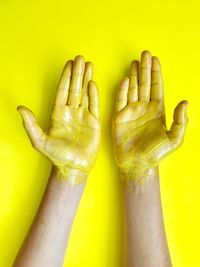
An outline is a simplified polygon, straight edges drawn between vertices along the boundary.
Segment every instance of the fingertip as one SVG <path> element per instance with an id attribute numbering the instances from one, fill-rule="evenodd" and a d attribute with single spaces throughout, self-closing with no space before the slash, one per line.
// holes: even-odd
<path id="1" fill-rule="evenodd" d="M 147 49 L 146 49 L 142 51 L 142 54 L 145 55 L 151 55 L 151 52 Z"/>
<path id="2" fill-rule="evenodd" d="M 20 111 L 20 110 L 22 107 L 22 105 L 18 105 L 20 106 L 16 106 L 18 107 L 16 108 L 19 113 Z"/>
<path id="3" fill-rule="evenodd" d="M 26 106 L 20 105 L 18 107 L 17 105 L 17 110 L 26 109 L 28 108 L 24 107 Z"/>
<path id="4" fill-rule="evenodd" d="M 90 80 L 88 84 L 89 95 L 90 97 L 96 95 L 94 96 L 98 96 L 98 87 L 95 81 L 91 80 Z"/>
<path id="5" fill-rule="evenodd" d="M 87 72 L 90 78 L 91 77 L 92 77 L 94 70 L 94 66 L 92 62 L 89 61 L 85 63 L 85 72 Z"/>
<path id="6" fill-rule="evenodd" d="M 64 66 L 64 68 L 67 66 L 71 66 L 73 64 L 73 60 L 70 60 L 66 61 L 66 62 Z"/>
<path id="7" fill-rule="evenodd" d="M 81 55 L 79 55 L 75 57 L 73 65 L 73 69 L 72 73 L 76 75 L 76 74 L 81 76 L 81 78 L 84 73 L 85 69 L 85 60 L 83 56 Z"/>
<path id="8" fill-rule="evenodd" d="M 188 100 L 184 100 L 180 102 L 182 104 L 186 106 L 187 107 L 189 103 L 189 101 Z"/>
<path id="9" fill-rule="evenodd" d="M 89 95 L 89 107 L 88 105 L 89 110 L 92 114 L 98 118 L 99 116 L 99 97 L 98 88 L 96 82 L 92 80 L 90 80 L 89 83 L 89 89 L 88 87 Z"/>
<path id="10" fill-rule="evenodd" d="M 80 55 L 77 55 L 74 60 L 74 61 L 79 62 L 84 62 L 85 61 L 84 56 Z"/>
<path id="11" fill-rule="evenodd" d="M 17 105 L 17 111 L 21 114 L 19 115 L 24 115 L 28 109 L 24 106 L 23 105 L 19 105 L 18 107 Z"/>
<path id="12" fill-rule="evenodd" d="M 155 64 L 159 66 L 161 65 L 160 62 L 159 58 L 156 56 L 152 56 L 152 64 Z"/>
<path id="13" fill-rule="evenodd" d="M 185 110 L 186 110 L 189 102 L 187 100 L 183 100 L 180 102 L 179 103 L 176 108 L 176 109 Z"/>
<path id="14" fill-rule="evenodd" d="M 23 120 L 23 115 L 22 106 L 20 105 L 21 106 L 17 106 L 17 111 L 22 118 Z"/>
<path id="15" fill-rule="evenodd" d="M 179 103 L 176 107 L 174 111 L 174 121 L 178 124 L 182 124 L 186 122 L 187 122 L 187 115 L 186 113 L 188 102 L 187 100 L 184 100 L 180 102 Z"/>
<path id="16" fill-rule="evenodd" d="M 159 58 L 156 56 L 152 56 L 152 60 L 158 61 L 159 63 Z"/>
<path id="17" fill-rule="evenodd" d="M 135 60 L 131 61 L 131 66 L 138 66 L 139 62 L 139 60 Z"/>
<path id="18" fill-rule="evenodd" d="M 184 111 L 182 112 L 184 113 L 183 115 L 184 119 L 183 117 L 183 122 L 187 123 L 188 122 L 187 111 L 188 106 L 189 102 L 188 100 L 183 100 L 182 102 L 181 100 L 181 103 L 183 106 Z"/>
<path id="19" fill-rule="evenodd" d="M 129 85 L 129 77 L 126 77 L 122 79 L 121 83 L 121 87 L 122 89 L 126 89 Z"/>
<path id="20" fill-rule="evenodd" d="M 143 52 L 142 50 L 141 57 L 140 66 L 141 68 L 145 66 L 146 66 L 146 63 L 149 67 L 151 64 L 151 55 L 150 51 L 146 50 L 144 50 Z"/>
<path id="21" fill-rule="evenodd" d="M 60 77 L 61 81 L 64 73 L 69 73 L 70 77 L 71 76 L 71 72 L 73 67 L 73 60 L 68 60 L 65 64 L 63 68 L 61 78 Z"/>
<path id="22" fill-rule="evenodd" d="M 94 64 L 90 61 L 87 61 L 85 64 L 86 66 L 93 69 L 94 68 Z"/>
<path id="23" fill-rule="evenodd" d="M 161 67 L 160 62 L 158 58 L 159 57 L 153 56 L 152 59 L 152 69 L 155 70 L 160 70 Z"/>
<path id="24" fill-rule="evenodd" d="M 133 60 L 130 65 L 130 76 L 137 75 L 139 75 L 139 60 Z M 130 79 L 131 81 L 131 76 Z"/>
<path id="25" fill-rule="evenodd" d="M 88 82 L 89 87 L 97 87 L 97 85 L 95 81 L 91 80 Z"/>
<path id="26" fill-rule="evenodd" d="M 151 63 L 152 65 L 151 58 L 151 54 L 148 50 L 144 50 L 141 55 L 141 59 L 139 69 L 139 79 L 138 86 L 139 84 L 138 93 L 138 98 L 144 98 L 148 101 L 149 101 L 150 93 L 151 74 Z"/>

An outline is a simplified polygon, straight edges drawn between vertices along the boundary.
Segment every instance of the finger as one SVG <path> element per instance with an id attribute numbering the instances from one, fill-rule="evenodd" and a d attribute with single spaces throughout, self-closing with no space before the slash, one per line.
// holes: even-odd
<path id="1" fill-rule="evenodd" d="M 181 101 L 177 106 L 174 111 L 173 122 L 169 132 L 168 133 L 170 139 L 175 146 L 177 146 L 181 144 L 183 140 L 187 123 L 188 119 L 187 118 L 187 112 L 186 114 L 187 109 L 188 101 L 184 100 L 185 101 Z"/>
<path id="2" fill-rule="evenodd" d="M 138 96 L 139 100 L 142 100 L 149 101 L 150 97 L 150 92 L 151 74 L 151 56 L 150 52 L 145 50 L 145 51 L 142 52 L 141 57 L 139 73 L 139 81 Z"/>
<path id="3" fill-rule="evenodd" d="M 79 106 L 81 98 L 82 87 L 83 73 L 84 75 L 85 62 L 84 58 L 81 56 L 77 56 L 74 61 L 73 65 L 71 83 L 70 82 L 69 94 L 67 104 L 72 106 L 77 107 Z"/>
<path id="4" fill-rule="evenodd" d="M 90 81 L 88 85 L 89 97 L 89 103 L 88 107 L 90 112 L 91 113 L 97 118 L 99 118 L 99 95 L 97 86 L 95 82 L 94 81 Z"/>
<path id="5" fill-rule="evenodd" d="M 158 58 L 156 57 L 152 57 L 152 61 L 151 78 L 151 100 L 163 101 L 163 83 L 161 69 L 160 63 Z"/>
<path id="6" fill-rule="evenodd" d="M 93 64 L 90 62 L 86 62 L 85 67 L 85 71 L 83 85 L 82 95 L 81 106 L 84 107 L 88 107 L 88 84 L 91 79 L 92 81 L 93 73 Z"/>
<path id="7" fill-rule="evenodd" d="M 127 104 L 127 96 L 129 85 L 129 78 L 124 78 L 126 79 L 123 79 L 120 85 L 117 93 L 116 104 L 116 111 L 119 111 L 123 109 Z"/>
<path id="8" fill-rule="evenodd" d="M 137 101 L 138 99 L 138 83 L 139 67 L 139 61 L 135 60 L 131 63 L 130 78 L 130 83 L 128 91 L 128 103 L 133 103 Z"/>
<path id="9" fill-rule="evenodd" d="M 18 106 L 17 109 L 21 116 L 23 120 L 23 124 L 31 142 L 34 148 L 35 148 L 39 151 L 41 151 L 43 145 L 46 138 L 46 135 L 37 123 L 36 120 L 36 118 L 32 112 L 32 111 L 27 108 L 23 106 Z"/>
<path id="10" fill-rule="evenodd" d="M 65 65 L 59 82 L 57 91 L 56 96 L 55 104 L 60 106 L 61 105 L 66 105 L 67 101 L 69 88 L 71 76 L 71 72 L 73 63 L 73 61 L 69 60 Z"/>

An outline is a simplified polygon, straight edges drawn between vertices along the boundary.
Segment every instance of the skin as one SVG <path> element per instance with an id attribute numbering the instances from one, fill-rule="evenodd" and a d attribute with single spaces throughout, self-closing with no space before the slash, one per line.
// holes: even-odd
<path id="1" fill-rule="evenodd" d="M 187 101 L 180 102 L 174 112 L 174 120 L 169 132 L 166 128 L 163 100 L 163 90 L 160 64 L 158 58 L 151 56 L 150 52 L 144 50 L 139 61 L 133 61 L 131 65 L 130 77 L 124 79 L 119 88 L 113 119 L 113 136 L 115 156 L 121 172 L 121 176 L 124 182 L 124 267 L 170 267 L 171 263 L 164 229 L 159 184 L 159 162 L 167 155 L 179 147 L 183 141 L 187 120 L 186 111 Z M 24 125 L 33 147 L 48 158 L 53 164 L 51 175 L 38 212 L 13 266 L 41 267 L 46 266 L 62 266 L 66 248 L 75 214 L 85 185 L 88 174 L 94 164 L 99 145 L 100 131 L 98 100 L 98 93 L 96 85 L 92 80 L 92 63 L 85 62 L 83 57 L 79 56 L 73 61 L 67 61 L 58 88 L 55 104 L 48 131 L 44 132 L 39 126 L 33 113 L 24 106 L 19 106 L 18 110 L 22 117 Z"/>
<path id="2" fill-rule="evenodd" d="M 83 192 L 85 187 L 88 175 L 94 164 L 98 152 L 100 136 L 99 101 L 97 85 L 92 81 L 93 73 L 93 66 L 91 62 L 86 62 L 82 56 L 78 56 L 72 61 L 68 61 L 65 66 L 60 80 L 58 86 L 55 103 L 50 122 L 50 127 L 45 133 L 37 123 L 36 119 L 32 112 L 27 108 L 19 105 L 18 110 L 22 117 L 24 126 L 27 133 L 34 148 L 50 160 L 53 164 L 47 187 L 40 206 L 27 236 L 17 257 L 13 266 L 18 267 L 59 267 L 63 266 L 63 262 L 73 221 Z"/>
<path id="3" fill-rule="evenodd" d="M 123 188 L 124 199 L 124 267 L 167 267 L 171 266 L 170 258 L 165 235 L 161 205 L 159 183 L 159 164 L 161 160 L 176 149 L 182 144 L 188 119 L 187 118 L 186 111 L 188 102 L 184 100 L 177 105 L 174 111 L 173 123 L 168 131 L 166 127 L 163 94 L 163 84 L 159 59 L 151 54 L 149 51 L 142 51 L 140 63 L 137 59 L 131 62 L 130 75 L 122 80 L 118 90 L 112 125 L 114 150 L 116 161 L 120 169 L 121 176 L 124 182 L 124 190 Z"/>
<path id="4" fill-rule="evenodd" d="M 68 61 L 65 66 L 59 83 L 55 103 L 50 122 L 49 129 L 45 133 L 39 126 L 33 113 L 27 108 L 19 105 L 18 110 L 23 120 L 24 126 L 34 148 L 50 160 L 58 169 L 60 173 L 60 177 L 64 179 L 69 179 L 71 183 L 78 183 L 88 175 L 94 164 L 99 147 L 100 135 L 100 129 L 98 92 L 97 87 L 94 81 L 92 81 L 93 71 L 93 66 L 91 62 L 86 62 L 82 56 L 77 56 L 74 61 Z"/>

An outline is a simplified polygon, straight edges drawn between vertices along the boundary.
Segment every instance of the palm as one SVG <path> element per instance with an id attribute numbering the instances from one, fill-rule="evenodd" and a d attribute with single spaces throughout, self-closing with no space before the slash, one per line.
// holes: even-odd
<path id="1" fill-rule="evenodd" d="M 48 131 L 48 136 L 45 143 L 44 148 L 45 152 L 49 158 L 53 161 L 57 162 L 57 161 L 61 162 L 81 168 L 90 169 L 93 163 L 98 149 L 100 132 L 99 131 L 100 125 L 98 119 L 87 110 L 89 109 L 81 108 L 75 109 L 70 106 L 62 106 L 55 109 L 51 119 L 50 127 Z"/>
<path id="2" fill-rule="evenodd" d="M 116 114 L 114 125 L 114 137 L 116 141 L 116 151 L 118 156 L 118 160 L 120 165 L 125 162 L 131 165 L 138 163 L 143 163 L 151 165 L 155 165 L 160 159 L 170 151 L 171 143 L 167 134 L 165 123 L 163 107 L 161 105 L 158 101 L 150 102 L 141 101 L 125 107 L 123 110 Z"/>
<path id="3" fill-rule="evenodd" d="M 117 162 L 120 168 L 134 169 L 137 168 L 142 169 L 154 167 L 159 164 L 160 160 L 180 145 L 183 140 L 186 122 L 186 101 L 181 101 L 175 110 L 174 117 L 174 121 L 169 132 L 167 131 L 165 121 L 165 116 L 163 100 L 163 91 L 160 65 L 158 60 L 155 56 L 151 58 L 150 52 L 144 51 L 141 57 L 140 70 L 138 61 L 133 61 L 131 67 L 130 77 L 123 80 L 118 92 L 116 103 L 116 107 L 113 118 L 113 129 L 114 149 Z"/>

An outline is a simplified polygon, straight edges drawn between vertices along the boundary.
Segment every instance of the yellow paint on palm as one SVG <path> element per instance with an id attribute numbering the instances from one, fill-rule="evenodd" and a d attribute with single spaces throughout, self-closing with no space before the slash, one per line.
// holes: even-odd
<path id="1" fill-rule="evenodd" d="M 115 155 L 117 163 L 121 171 L 123 180 L 134 179 L 143 183 L 152 173 L 152 169 L 156 167 L 162 159 L 181 145 L 183 140 L 186 126 L 188 120 L 186 114 L 187 101 L 181 101 L 177 106 L 174 112 L 174 120 L 169 132 L 166 127 L 163 97 L 163 89 L 160 63 L 157 57 L 151 57 L 151 53 L 145 50 L 142 54 L 140 63 L 136 60 L 131 63 L 130 77 L 124 79 L 119 87 L 113 119 L 113 135 Z"/>
<path id="2" fill-rule="evenodd" d="M 96 156 L 98 151 L 100 138 L 100 127 L 98 97 L 98 92 L 96 84 L 92 81 L 93 71 L 93 65 L 89 62 L 85 62 L 83 56 L 77 56 L 74 61 L 68 61 L 65 66 L 59 84 L 53 112 L 51 117 L 50 126 L 47 132 L 42 131 L 42 130 L 36 122 L 36 118 L 30 110 L 23 106 L 19 106 L 18 109 L 23 119 L 24 125 L 33 147 L 49 159 L 57 168 L 60 174 L 58 178 L 68 180 L 70 183 L 75 184 L 80 183 L 86 179 L 95 162 Z"/>

